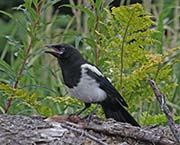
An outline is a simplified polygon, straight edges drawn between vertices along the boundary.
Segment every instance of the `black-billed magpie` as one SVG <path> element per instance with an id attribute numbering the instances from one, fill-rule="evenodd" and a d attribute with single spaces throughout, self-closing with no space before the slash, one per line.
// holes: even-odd
<path id="1" fill-rule="evenodd" d="M 113 86 L 111 83 L 96 66 L 90 63 L 82 57 L 82 56 L 78 50 L 71 45 L 67 44 L 58 44 L 56 45 L 47 45 L 48 48 L 52 48 L 52 51 L 46 51 L 46 53 L 49 53 L 57 58 L 59 64 L 61 68 L 64 81 L 65 84 L 68 88 L 70 93 L 76 98 L 85 103 L 85 107 L 81 110 L 79 114 L 85 110 L 90 107 L 91 103 L 96 103 L 101 105 L 105 114 L 106 118 L 112 118 L 118 121 L 122 122 L 126 122 L 131 124 L 135 126 L 139 126 L 139 125 L 135 120 L 128 112 L 125 108 L 125 107 L 129 107 L 123 98 Z"/>

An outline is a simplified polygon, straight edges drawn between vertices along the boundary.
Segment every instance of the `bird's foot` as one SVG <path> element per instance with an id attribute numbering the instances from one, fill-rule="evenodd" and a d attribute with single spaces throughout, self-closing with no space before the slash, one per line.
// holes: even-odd
<path id="1" fill-rule="evenodd" d="M 91 113 L 87 115 L 82 118 L 87 121 L 87 124 L 91 123 L 90 122 L 90 120 L 91 122 L 94 117 L 94 113 Z"/>

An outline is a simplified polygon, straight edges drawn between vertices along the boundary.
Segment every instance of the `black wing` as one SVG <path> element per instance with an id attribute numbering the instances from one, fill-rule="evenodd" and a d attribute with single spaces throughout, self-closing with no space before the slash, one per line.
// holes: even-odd
<path id="1" fill-rule="evenodd" d="M 119 103 L 120 104 L 127 107 L 129 106 L 127 104 L 121 95 L 119 93 L 113 86 L 106 77 L 105 77 L 101 75 L 99 75 L 93 71 L 88 68 L 86 68 L 87 70 L 87 74 L 93 78 L 100 84 L 100 88 L 104 90 L 107 94 L 107 96 L 111 97 L 116 99 Z M 97 70 L 101 72 L 97 67 L 96 68 Z"/>

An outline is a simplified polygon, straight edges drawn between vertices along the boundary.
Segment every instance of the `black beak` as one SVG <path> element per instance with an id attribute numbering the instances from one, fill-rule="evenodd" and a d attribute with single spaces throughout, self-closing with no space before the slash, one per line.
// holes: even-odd
<path id="1" fill-rule="evenodd" d="M 53 56 L 58 58 L 60 55 L 60 51 L 58 50 L 56 45 L 47 45 L 44 47 L 51 48 L 53 50 L 51 51 L 45 51 L 45 53 L 49 53 L 49 54 L 53 55 Z"/>

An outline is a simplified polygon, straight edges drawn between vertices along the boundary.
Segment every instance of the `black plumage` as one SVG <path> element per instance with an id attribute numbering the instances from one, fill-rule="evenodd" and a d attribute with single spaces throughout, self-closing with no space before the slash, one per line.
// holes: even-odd
<path id="1" fill-rule="evenodd" d="M 121 95 L 119 93 L 113 86 L 111 83 L 96 66 L 90 63 L 83 58 L 79 51 L 72 46 L 73 45 L 65 44 L 61 44 L 57 45 L 50 45 L 46 46 L 54 49 L 51 51 L 46 51 L 46 53 L 49 53 L 56 57 L 61 68 L 64 81 L 65 85 L 69 88 L 69 90 L 73 96 L 82 101 L 85 103 L 85 107 L 78 113 L 80 113 L 90 107 L 91 103 L 96 103 L 101 105 L 105 114 L 106 118 L 113 118 L 118 121 L 122 122 L 126 122 L 131 124 L 135 126 L 139 126 L 139 125 L 135 120 L 128 112 L 128 111 L 124 108 L 129 106 L 127 104 Z"/>

